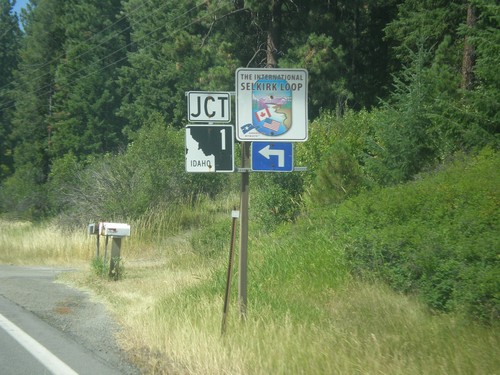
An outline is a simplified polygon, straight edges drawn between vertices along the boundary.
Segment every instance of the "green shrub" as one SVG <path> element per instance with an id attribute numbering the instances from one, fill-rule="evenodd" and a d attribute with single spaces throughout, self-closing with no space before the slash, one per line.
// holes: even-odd
<path id="1" fill-rule="evenodd" d="M 252 216 L 259 224 L 259 228 L 263 231 L 271 230 L 281 223 L 288 222 L 293 222 L 300 212 L 301 206 L 301 196 L 304 185 L 301 173 L 295 172 L 293 173 L 266 173 L 254 174 L 251 179 L 250 187 L 251 195 L 251 207 L 250 211 Z"/>
<path id="2" fill-rule="evenodd" d="M 355 197 L 336 208 L 334 216 L 334 235 L 342 244 L 354 273 L 365 278 L 374 275 L 382 278 L 399 291 L 419 294 L 431 308 L 442 311 L 459 311 L 479 320 L 499 319 L 500 315 L 500 270 L 498 262 L 500 223 L 500 213 L 498 188 L 500 184 L 499 165 L 500 159 L 497 153 L 486 149 L 480 156 L 463 161 L 458 161 L 435 174 L 423 176 L 420 180 L 391 188 L 381 189 Z"/>
<path id="3" fill-rule="evenodd" d="M 94 257 L 91 262 L 91 269 L 93 274 L 99 277 L 104 277 L 108 274 L 109 270 L 109 265 L 104 260 L 102 257 Z"/>
<path id="4" fill-rule="evenodd" d="M 220 219 L 205 226 L 193 233 L 191 237 L 191 244 L 195 252 L 204 256 L 209 257 L 219 256 L 228 252 L 231 239 L 231 219 L 224 220 Z M 239 230 L 237 226 L 235 230 Z"/>
<path id="5" fill-rule="evenodd" d="M 28 164 L 16 169 L 16 171 L 4 181 L 0 187 L 0 212 L 8 214 L 6 216 L 10 218 L 26 220 L 40 220 L 48 216 L 49 208 L 47 197 L 46 186 L 41 184 L 45 177 L 32 165 Z"/>
<path id="6" fill-rule="evenodd" d="M 124 269 L 123 260 L 119 257 L 113 258 L 113 269 L 110 274 L 110 261 L 108 258 L 107 260 L 102 257 L 94 257 L 91 262 L 91 270 L 94 275 L 100 278 L 107 279 L 115 281 L 120 280 L 124 277 L 125 270 Z"/>
<path id="7" fill-rule="evenodd" d="M 75 157 L 69 154 L 57 160 L 54 164 L 51 172 L 49 184 L 52 206 L 65 215 L 65 221 L 81 225 L 89 220 L 123 220 L 138 219 L 155 207 L 161 207 L 178 203 L 182 204 L 188 200 L 195 201 L 198 197 L 206 195 L 213 197 L 222 190 L 227 188 L 229 176 L 218 174 L 190 174 L 185 172 L 185 148 L 184 131 L 168 126 L 159 114 L 151 116 L 147 123 L 132 136 L 132 141 L 125 152 L 114 155 L 108 154 L 97 157 L 88 157 L 85 163 L 77 161 Z"/>
<path id="8" fill-rule="evenodd" d="M 311 189 L 311 196 L 314 202 L 321 204 L 339 203 L 349 197 L 355 195 L 368 185 L 365 178 L 362 173 L 362 170 L 351 149 L 343 141 L 337 141 L 329 151 L 317 173 L 316 180 Z"/>

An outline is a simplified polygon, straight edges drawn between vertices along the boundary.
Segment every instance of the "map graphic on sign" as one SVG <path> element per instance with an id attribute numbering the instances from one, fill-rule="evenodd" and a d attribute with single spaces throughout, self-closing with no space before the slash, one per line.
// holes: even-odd
<path id="1" fill-rule="evenodd" d="M 287 84 L 286 80 L 280 79 L 272 80 L 266 79 L 262 79 L 257 81 L 254 87 L 252 95 L 253 125 L 258 132 L 269 136 L 275 136 L 280 135 L 286 132 L 291 128 L 292 122 L 292 92 Z"/>
<path id="2" fill-rule="evenodd" d="M 206 147 L 201 141 L 200 137 L 198 137 L 198 133 L 197 129 L 193 129 L 187 128 L 186 131 L 186 159 L 190 161 L 189 170 L 195 172 L 212 172 L 216 170 L 214 168 L 215 164 L 215 156 L 210 147 Z"/>
<path id="3" fill-rule="evenodd" d="M 234 150 L 233 125 L 188 125 L 186 128 L 186 172 L 232 172 L 234 169 L 234 163 L 233 154 Z"/>

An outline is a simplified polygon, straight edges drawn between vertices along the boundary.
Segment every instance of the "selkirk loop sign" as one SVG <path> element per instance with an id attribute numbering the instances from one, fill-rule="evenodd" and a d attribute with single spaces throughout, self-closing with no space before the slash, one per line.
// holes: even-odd
<path id="1" fill-rule="evenodd" d="M 305 142 L 308 137 L 308 123 L 307 100 L 308 72 L 304 69 L 255 69 L 241 68 L 236 71 L 236 105 L 237 109 L 236 136 L 239 141 Z"/>

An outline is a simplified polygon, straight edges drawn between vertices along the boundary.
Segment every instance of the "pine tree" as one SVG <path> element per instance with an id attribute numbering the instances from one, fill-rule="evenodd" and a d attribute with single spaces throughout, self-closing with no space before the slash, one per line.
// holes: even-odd
<path id="1" fill-rule="evenodd" d="M 18 51 L 20 46 L 21 32 L 19 25 L 17 15 L 12 11 L 16 0 L 0 0 L 0 183 L 7 176 L 12 173 L 13 162 L 12 153 L 12 146 L 9 140 L 11 130 L 12 114 L 14 107 L 14 103 L 12 99 L 11 91 L 13 87 L 14 74 L 18 61 Z"/>
<path id="2" fill-rule="evenodd" d="M 50 118 L 51 137 L 50 142 L 50 149 L 52 157 L 61 157 L 69 152 L 80 158 L 93 154 L 100 154 L 116 150 L 123 144 L 124 138 L 122 131 L 123 124 L 116 116 L 120 101 L 117 83 L 117 70 L 126 63 L 126 41 L 128 37 L 128 27 L 123 17 L 119 18 L 120 0 L 88 0 L 84 2 L 72 0 L 65 2 L 65 12 L 61 19 L 66 37 L 63 48 L 65 57 L 58 62 L 54 82 L 54 93 Z"/>
<path id="3" fill-rule="evenodd" d="M 387 22 L 391 21 L 396 11 L 396 1 L 359 0 L 353 1 L 344 1 L 340 0 L 328 2 L 317 0 L 293 2 L 296 6 L 295 18 L 286 17 L 285 27 L 290 28 L 285 37 L 289 42 L 284 46 L 282 62 L 286 65 L 300 66 L 308 69 L 310 78 L 310 113 L 313 118 L 323 109 L 337 109 L 340 115 L 347 107 L 357 108 L 370 107 L 376 104 L 379 97 L 387 96 L 392 72 L 396 64 L 389 53 L 389 44 L 383 40 L 384 35 L 383 30 Z"/>
<path id="4" fill-rule="evenodd" d="M 127 128 L 133 132 L 137 130 L 155 113 L 159 113 L 173 123 L 180 124 L 185 117 L 185 91 L 200 89 L 198 79 L 201 71 L 208 69 L 206 53 L 202 46 L 202 36 L 207 33 L 200 21 L 205 4 L 197 5 L 191 1 L 164 1 L 156 0 L 148 2 L 130 0 L 125 5 L 125 12 L 132 27 L 131 34 L 132 44 L 128 56 L 129 65 L 122 68 L 120 74 L 120 82 L 124 97 L 119 114 L 128 121 Z"/>
<path id="5" fill-rule="evenodd" d="M 500 6 L 495 0 L 477 0 L 473 2 L 476 8 L 477 22 L 473 28 L 467 28 L 468 41 L 475 51 L 475 59 L 473 69 L 473 90 L 466 92 L 466 112 L 461 114 L 466 116 L 470 130 L 467 134 L 469 143 L 483 145 L 490 142 L 498 147 L 498 134 L 500 129 Z"/>
<path id="6" fill-rule="evenodd" d="M 64 31 L 60 22 L 64 9 L 59 0 L 31 0 L 28 8 L 29 12 L 24 14 L 23 22 L 25 34 L 20 52 L 20 59 L 14 82 L 13 97 L 15 101 L 15 108 L 12 124 L 12 136 L 14 151 L 14 174 L 6 184 L 5 195 L 12 197 L 8 202 L 12 210 L 28 217 L 37 217 L 47 212 L 47 203 L 41 189 L 42 185 L 46 182 L 50 168 L 49 146 L 50 132 L 50 124 L 49 120 L 52 109 L 52 101 L 55 89 L 54 80 L 58 57 L 62 55 L 62 48 L 64 40 Z"/>

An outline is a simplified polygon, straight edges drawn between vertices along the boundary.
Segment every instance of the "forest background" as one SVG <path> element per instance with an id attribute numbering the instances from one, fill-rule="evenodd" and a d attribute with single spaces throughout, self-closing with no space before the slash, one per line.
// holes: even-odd
<path id="1" fill-rule="evenodd" d="M 186 110 L 186 91 L 234 91 L 234 73 L 238 67 L 305 68 L 309 73 L 309 141 L 295 146 L 295 164 L 308 167 L 308 173 L 251 174 L 252 214 L 256 229 L 265 233 L 305 217 L 318 217 L 343 244 L 350 271 L 355 275 L 376 274 L 397 290 L 421 294 L 429 307 L 441 311 L 459 311 L 485 323 L 499 319 L 498 218 L 498 147 L 500 64 L 500 7 L 495 0 L 343 0 L 204 1 L 182 0 L 31 0 L 18 17 L 13 11 L 14 0 L 0 0 L 0 213 L 4 219 L 57 223 L 58 227 L 81 228 L 94 221 L 147 221 L 152 232 L 161 234 L 167 230 L 153 218 L 177 205 L 192 206 L 204 199 L 216 200 L 238 190 L 237 174 L 187 174 L 184 169 Z"/>

